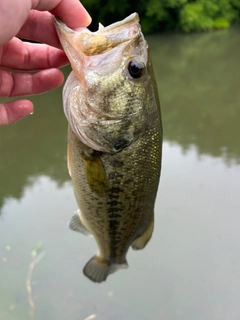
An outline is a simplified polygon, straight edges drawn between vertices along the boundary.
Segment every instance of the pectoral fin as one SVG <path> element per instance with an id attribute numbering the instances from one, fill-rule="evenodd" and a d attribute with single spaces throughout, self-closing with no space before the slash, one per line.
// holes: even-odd
<path id="1" fill-rule="evenodd" d="M 142 235 L 137 238 L 133 241 L 132 245 L 131 245 L 134 250 L 140 250 L 144 248 L 151 238 L 153 232 L 154 226 L 154 217 L 153 215 L 152 219 L 149 224 L 147 228 Z"/>
<path id="2" fill-rule="evenodd" d="M 90 148 L 91 152 L 88 152 L 88 150 L 85 150 L 82 155 L 85 167 L 87 178 L 88 183 L 92 191 L 98 195 L 99 196 L 103 196 L 107 194 L 108 188 L 108 183 L 104 167 L 103 166 L 99 153 L 91 149 Z"/>
<path id="3" fill-rule="evenodd" d="M 80 219 L 79 215 L 78 214 L 74 214 L 71 219 L 69 223 L 69 227 L 71 230 L 79 232 L 85 235 L 89 235 L 91 234 L 87 228 L 85 226 Z"/>

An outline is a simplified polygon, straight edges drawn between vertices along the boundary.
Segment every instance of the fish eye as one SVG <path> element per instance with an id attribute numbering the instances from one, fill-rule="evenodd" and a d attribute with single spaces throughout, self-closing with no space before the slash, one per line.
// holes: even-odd
<path id="1" fill-rule="evenodd" d="M 143 63 L 140 62 L 136 60 L 131 60 L 128 64 L 128 68 L 129 74 L 130 74 L 132 78 L 137 79 L 141 77 L 143 73 L 144 69 L 144 67 Z"/>

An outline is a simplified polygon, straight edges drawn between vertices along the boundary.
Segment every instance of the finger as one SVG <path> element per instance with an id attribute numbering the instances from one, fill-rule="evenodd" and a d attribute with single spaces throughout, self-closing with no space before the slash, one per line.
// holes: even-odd
<path id="1" fill-rule="evenodd" d="M 30 95 L 42 93 L 50 90 L 60 86 L 64 82 L 64 77 L 61 71 L 57 69 L 49 69 L 33 73 L 11 73 L 5 70 L 0 70 L 0 97 L 10 97 L 26 95 Z"/>
<path id="2" fill-rule="evenodd" d="M 12 37 L 16 35 L 21 27 L 24 23 L 26 19 L 31 8 L 31 4 L 30 1 L 26 1 L 12 0 L 11 1 L 1 0 L 0 3 L 0 17 L 1 15 L 0 24 L 0 46 L 3 44 L 8 42 Z"/>
<path id="3" fill-rule="evenodd" d="M 32 70 L 52 68 L 57 68 L 65 65 L 69 63 L 67 57 L 63 51 L 44 44 L 37 44 L 33 43 L 23 42 L 20 39 L 14 38 L 0 48 L 0 63 L 1 67 L 7 68 L 15 70 Z"/>
<path id="4" fill-rule="evenodd" d="M 37 41 L 38 42 L 43 43 L 62 49 L 61 45 L 59 40 L 54 26 L 53 19 L 52 15 L 48 12 L 42 12 L 35 10 L 31 10 L 26 21 L 22 27 L 17 35 L 20 38 Z"/>
<path id="5" fill-rule="evenodd" d="M 44 11 L 49 11 L 58 17 L 62 20 L 71 28 L 88 26 L 91 22 L 91 18 L 85 9 L 78 0 L 26 0 L 22 1 L 16 0 L 11 0 L 11 3 L 7 0 L 1 0 L 0 5 L 0 29 L 5 31 L 0 33 L 0 46 L 5 43 L 6 43 L 19 32 L 20 29 L 26 20 L 31 9 L 34 9 Z"/>
<path id="6" fill-rule="evenodd" d="M 43 11 L 50 11 L 51 13 L 59 18 L 67 25 L 71 28 L 84 27 L 88 26 L 91 22 L 91 18 L 86 10 L 80 2 L 79 0 L 57 0 L 53 1 L 45 0 L 44 0 L 33 1 L 34 5 L 33 5 L 32 9 L 35 9 Z"/>
<path id="7" fill-rule="evenodd" d="M 30 114 L 33 110 L 33 105 L 31 101 L 27 100 L 16 100 L 18 101 L 13 101 L 6 103 L 0 104 L 0 126 L 12 124 L 16 122 Z"/>

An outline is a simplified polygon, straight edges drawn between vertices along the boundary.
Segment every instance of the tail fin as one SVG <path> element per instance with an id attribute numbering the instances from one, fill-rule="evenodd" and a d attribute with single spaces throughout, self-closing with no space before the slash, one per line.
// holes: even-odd
<path id="1" fill-rule="evenodd" d="M 83 271 L 84 275 L 88 277 L 91 281 L 95 282 L 100 283 L 106 280 L 109 274 L 116 272 L 119 269 L 128 267 L 127 261 L 126 260 L 121 264 L 112 264 L 108 261 L 100 258 L 96 255 L 94 255 L 87 263 L 84 268 Z"/>

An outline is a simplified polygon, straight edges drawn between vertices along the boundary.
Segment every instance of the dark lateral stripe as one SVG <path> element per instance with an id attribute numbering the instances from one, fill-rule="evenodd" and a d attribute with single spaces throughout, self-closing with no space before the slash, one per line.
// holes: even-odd
<path id="1" fill-rule="evenodd" d="M 123 216 L 120 214 L 118 214 L 114 212 L 114 213 L 109 214 L 109 218 L 111 219 L 115 219 L 120 218 Z"/>
<path id="2" fill-rule="evenodd" d="M 124 191 L 120 188 L 118 187 L 113 187 L 109 189 L 109 193 L 111 194 L 114 193 L 112 194 L 117 193 L 117 194 Z"/>
<path id="3" fill-rule="evenodd" d="M 115 207 L 112 207 L 108 208 L 108 213 L 114 213 L 124 211 L 122 210 L 124 209 Z"/>
<path id="4" fill-rule="evenodd" d="M 116 206 L 121 204 L 123 203 L 116 200 L 111 200 L 106 203 L 111 206 Z"/>

